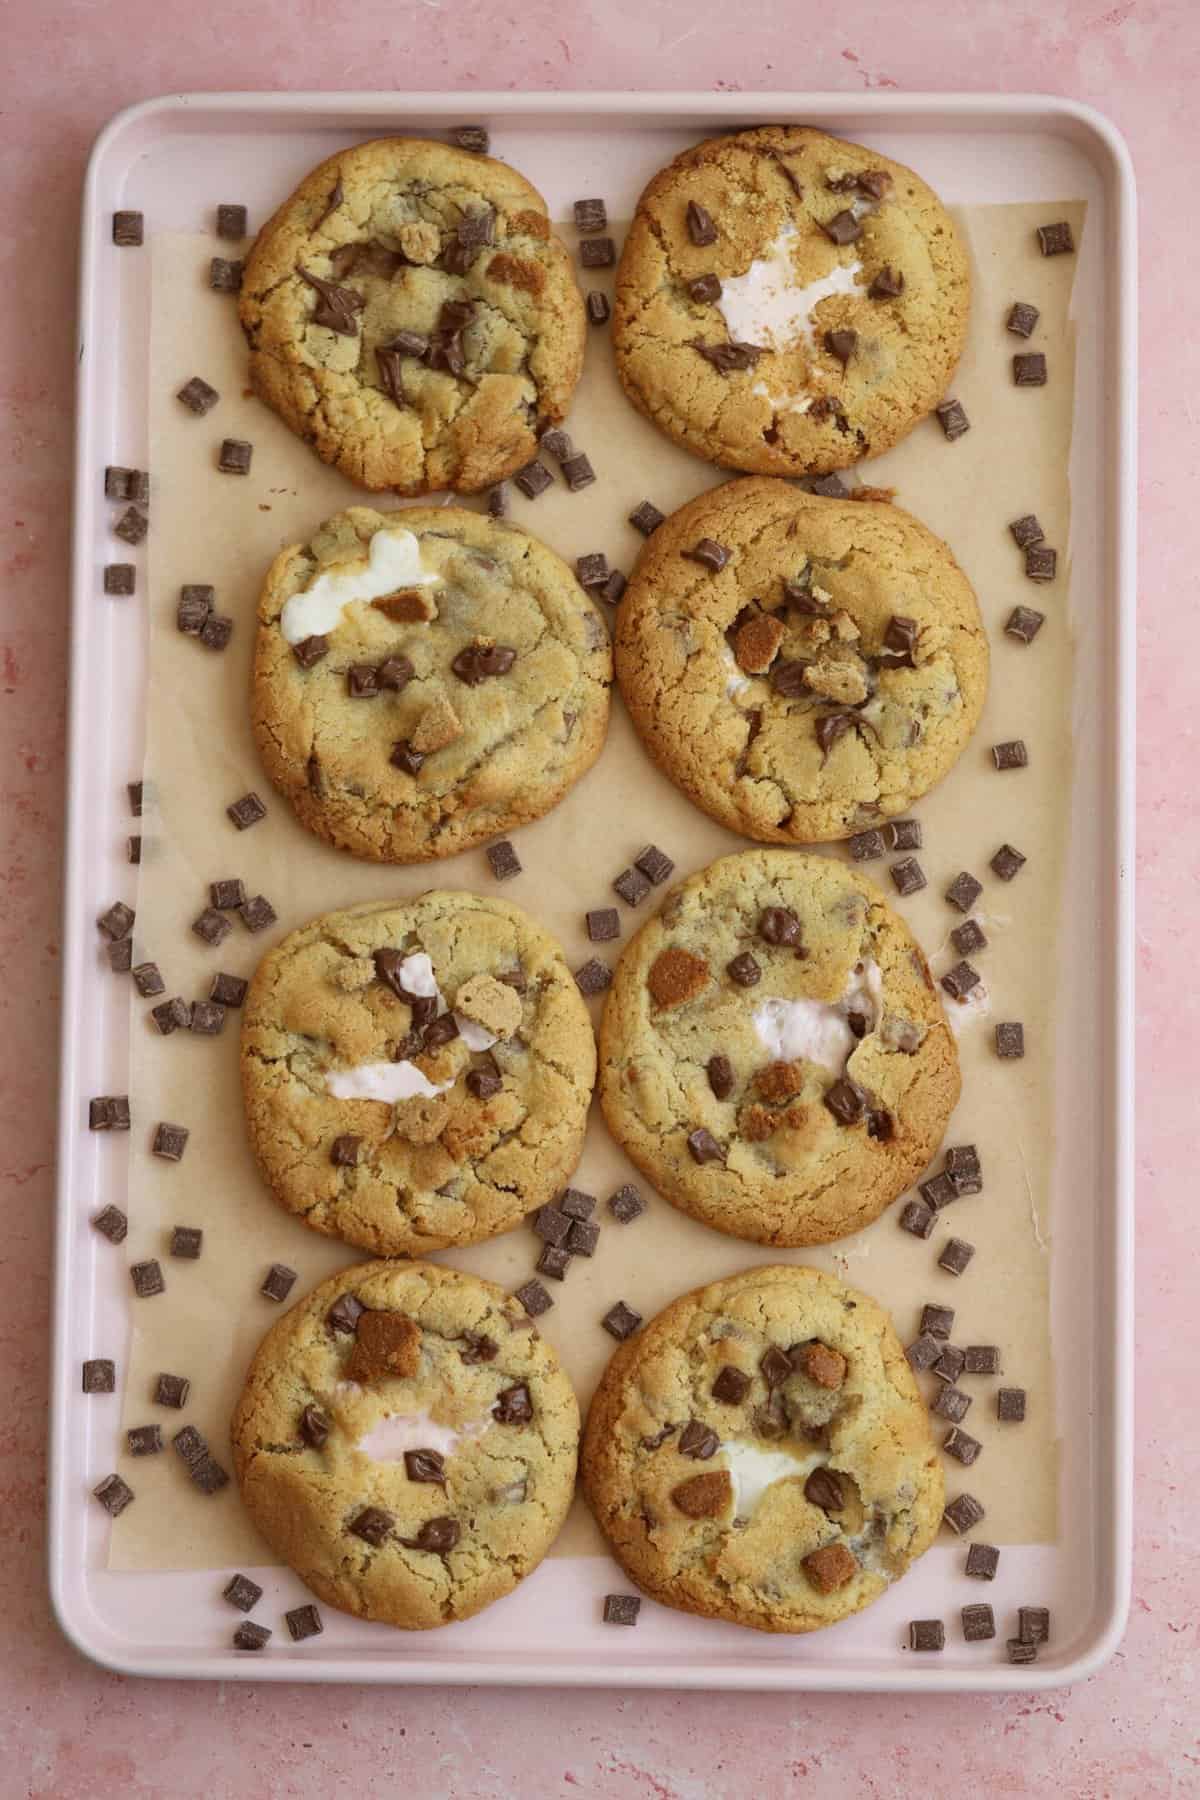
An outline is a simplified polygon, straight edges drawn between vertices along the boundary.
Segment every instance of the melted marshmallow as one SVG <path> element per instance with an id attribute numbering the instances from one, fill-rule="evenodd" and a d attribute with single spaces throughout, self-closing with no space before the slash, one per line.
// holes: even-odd
<path id="1" fill-rule="evenodd" d="M 401 964 L 399 972 L 400 985 L 409 993 L 419 997 L 434 997 L 440 1009 L 445 1010 L 445 1001 L 437 982 L 430 957 L 421 951 L 406 957 Z M 479 1023 L 456 1012 L 454 1018 L 460 1035 L 467 1049 L 475 1053 L 489 1049 L 498 1041 L 496 1036 Z"/>
<path id="2" fill-rule="evenodd" d="M 338 566 L 319 576 L 310 586 L 286 601 L 279 623 L 285 640 L 292 646 L 314 635 L 326 636 L 338 626 L 344 606 L 356 602 L 367 602 L 401 590 L 438 583 L 442 576 L 423 565 L 418 537 L 406 528 L 379 530 L 371 538 L 367 561 Z"/>
<path id="3" fill-rule="evenodd" d="M 421 1070 L 411 1061 L 379 1061 L 326 1072 L 326 1088 L 337 1099 L 365 1099 L 391 1104 L 417 1097 L 432 1098 L 454 1085 L 452 1081 L 439 1085 L 431 1083 Z"/>
<path id="4" fill-rule="evenodd" d="M 753 1009 L 753 1024 L 759 1040 L 776 1061 L 808 1060 L 840 1075 L 857 1041 L 847 1021 L 851 1011 L 866 1018 L 868 1031 L 875 1028 L 882 1013 L 882 974 L 877 964 L 869 959 L 853 968 L 841 999 L 836 1004 L 808 999 L 765 998 Z"/>
<path id="5" fill-rule="evenodd" d="M 828 274 L 802 286 L 796 281 L 792 253 L 798 232 L 789 222 L 778 234 L 763 257 L 754 260 L 742 276 L 722 279 L 722 292 L 717 304 L 724 317 L 732 340 L 779 351 L 801 343 L 813 344 L 813 311 L 822 301 L 835 295 L 857 293 L 855 278 L 862 266 L 858 259 L 849 264 L 836 264 Z"/>
<path id="6" fill-rule="evenodd" d="M 735 1517 L 745 1519 L 751 1516 L 769 1487 L 781 1480 L 808 1474 L 819 1459 L 811 1453 L 802 1458 L 784 1450 L 765 1450 L 756 1443 L 734 1439 L 721 1444 L 721 1453 L 725 1458 L 732 1480 Z"/>
<path id="7" fill-rule="evenodd" d="M 803 414 L 809 412 L 813 404 L 813 395 L 786 395 L 774 393 L 763 380 L 752 384 L 751 393 L 756 397 L 766 398 L 770 402 L 773 413 L 792 412 Z"/>
<path id="8" fill-rule="evenodd" d="M 454 1454 L 462 1443 L 481 1436 L 488 1428 L 491 1419 L 478 1420 L 458 1430 L 432 1421 L 428 1411 L 413 1415 L 387 1415 L 357 1441 L 356 1448 L 376 1462 L 400 1462 L 407 1450 L 432 1449 L 446 1459 Z"/>

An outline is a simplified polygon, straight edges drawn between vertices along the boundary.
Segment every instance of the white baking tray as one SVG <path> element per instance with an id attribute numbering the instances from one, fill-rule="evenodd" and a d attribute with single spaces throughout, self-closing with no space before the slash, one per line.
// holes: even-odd
<path id="1" fill-rule="evenodd" d="M 1132 1446 L 1132 924 L 1135 467 L 1135 197 L 1129 154 L 1113 126 L 1089 108 L 1048 96 L 744 94 L 731 95 L 259 94 L 171 96 L 123 111 L 99 137 L 89 165 L 83 208 L 63 992 L 63 1066 L 59 1143 L 49 1558 L 52 1601 L 63 1631 L 89 1657 L 127 1673 L 236 1679 L 802 1689 L 1037 1690 L 1082 1679 L 1110 1656 L 1124 1629 L 1129 1585 Z M 149 259 L 111 246 L 110 214 L 121 205 L 143 209 L 148 229 L 200 230 L 218 197 L 234 195 L 262 220 L 304 170 L 342 144 L 381 133 L 435 131 L 469 118 L 491 124 L 501 153 L 543 190 L 557 219 L 580 193 L 604 192 L 613 217 L 627 216 L 645 179 L 689 141 L 736 124 L 803 119 L 912 163 L 950 203 L 1086 199 L 1089 258 L 1074 293 L 1078 346 L 1072 467 L 1072 595 L 1086 597 L 1090 628 L 1077 634 L 1075 813 L 1064 903 L 1071 908 L 1062 992 L 1077 996 L 1076 1054 L 1056 1067 L 1055 1114 L 1068 1155 L 1056 1190 L 1052 1290 L 1058 1416 L 1063 1426 L 1058 1544 L 1005 1547 L 1006 1590 L 1053 1607 L 1056 1639 L 1033 1668 L 977 1662 L 961 1644 L 932 1659 L 902 1654 L 903 1621 L 989 1595 L 961 1577 L 962 1549 L 942 1542 L 864 1616 L 811 1639 L 770 1638 L 646 1605 L 636 1633 L 597 1629 L 598 1596 L 621 1580 L 604 1557 L 551 1559 L 500 1606 L 434 1634 L 402 1634 L 326 1611 L 323 1637 L 295 1647 L 277 1630 L 270 1655 L 238 1657 L 228 1648 L 235 1616 L 218 1596 L 226 1574 L 118 1574 L 107 1569 L 107 1519 L 88 1492 L 111 1467 L 120 1399 L 79 1396 L 79 1364 L 99 1347 L 125 1344 L 129 1327 L 126 1268 L 87 1224 L 92 1213 L 124 1196 L 128 1139 L 102 1140 L 85 1129 L 87 1096 L 120 1088 L 127 1047 L 127 995 L 98 954 L 95 913 L 126 890 L 124 782 L 141 770 L 145 645 L 142 607 L 101 602 L 101 567 L 113 555 L 101 489 L 105 463 L 154 466 L 146 436 Z M 275 1617 L 306 1594 L 288 1570 L 259 1572 Z"/>

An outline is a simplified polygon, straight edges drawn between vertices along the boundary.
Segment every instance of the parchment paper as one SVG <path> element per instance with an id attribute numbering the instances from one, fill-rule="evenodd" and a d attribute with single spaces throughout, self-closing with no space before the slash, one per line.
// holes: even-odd
<path id="1" fill-rule="evenodd" d="M 1039 256 L 1034 225 L 1066 216 L 1081 239 L 1084 206 L 1055 203 L 960 210 L 974 263 L 975 303 L 967 350 L 954 386 L 973 429 L 951 445 L 931 419 L 894 451 L 849 478 L 898 488 L 897 500 L 947 539 L 977 589 L 993 648 L 991 693 L 979 732 L 945 782 L 919 805 L 928 890 L 899 904 L 941 973 L 955 960 L 947 932 L 960 920 L 941 896 L 961 868 L 985 881 L 980 916 L 991 943 L 979 958 L 990 1006 L 965 1018 L 960 1038 L 965 1091 L 945 1141 L 980 1146 L 986 1191 L 954 1204 L 926 1243 L 897 1229 L 897 1206 L 864 1233 L 823 1250 L 772 1252 L 708 1231 L 654 1195 L 618 1151 L 595 1110 L 576 1184 L 600 1196 L 601 1239 L 594 1260 L 576 1259 L 540 1326 L 561 1354 L 584 1406 L 614 1346 L 598 1320 L 619 1297 L 648 1317 L 681 1291 L 759 1261 L 795 1261 L 832 1269 L 888 1304 L 907 1343 L 926 1299 L 957 1307 L 956 1343 L 999 1343 L 1005 1381 L 1030 1390 L 1025 1424 L 997 1425 L 992 1379 L 966 1382 L 976 1401 L 964 1425 L 985 1447 L 969 1472 L 947 1461 L 949 1493 L 968 1489 L 984 1503 L 992 1542 L 1048 1542 L 1056 1536 L 1056 1440 L 1048 1304 L 1056 956 L 1063 843 L 1069 812 L 1071 655 L 1066 608 L 1074 335 L 1068 316 L 1075 258 Z M 323 465 L 249 394 L 233 301 L 206 288 L 209 239 L 169 234 L 154 238 L 151 363 L 152 528 L 149 565 L 150 648 L 146 772 L 157 797 L 146 813 L 137 905 L 136 955 L 158 960 L 170 994 L 202 998 L 218 968 L 247 976 L 271 944 L 319 911 L 438 886 L 494 891 L 483 849 L 415 868 L 376 867 L 344 857 L 307 835 L 266 782 L 250 740 L 247 695 L 257 585 L 275 551 L 365 495 Z M 197 1425 L 228 1462 L 227 1422 L 251 1351 L 281 1310 L 257 1292 L 271 1261 L 298 1269 L 298 1296 L 356 1254 L 315 1234 L 277 1208 L 258 1178 L 245 1141 L 238 1081 L 239 1013 L 230 1011 L 221 1037 L 158 1036 L 135 995 L 131 1087 L 135 1115 L 127 1259 L 161 1258 L 167 1293 L 134 1302 L 123 1424 Z M 613 902 L 609 882 L 649 840 L 674 856 L 679 877 L 746 843 L 706 820 L 652 767 L 616 697 L 609 739 L 598 765 L 551 815 L 515 835 L 525 873 L 499 890 L 556 933 L 573 968 L 593 954 L 582 925 L 585 908 Z M 599 473 L 595 486 L 573 497 L 560 484 L 531 504 L 514 493 L 514 515 L 568 559 L 598 548 L 628 571 L 640 542 L 625 517 L 646 496 L 667 512 L 723 476 L 673 447 L 626 404 L 613 373 L 608 331 L 595 329 L 569 428 Z M 223 1568 L 274 1561 L 244 1516 L 234 1485 L 212 1499 L 193 1491 L 172 1451 L 119 1464 L 139 1498 L 113 1525 L 110 1566 L 124 1570 Z M 215 951 L 189 932 L 212 879 L 231 876 L 273 901 L 279 925 L 254 938 L 241 926 Z M 216 655 L 174 629 L 175 598 L 182 582 L 209 582 L 236 626 L 228 651 Z M 532 1273 L 538 1242 L 526 1228 L 443 1259 L 513 1287 Z M 1035 510 L 1061 559 L 1053 586 L 1029 585 L 1006 523 Z M 603 1200 L 629 1178 L 648 1194 L 649 1211 L 628 1227 L 611 1222 Z M 599 1553 L 601 1539 L 578 1498 L 556 1554 Z M 179 1166 L 149 1155 L 155 1121 L 187 1124 L 191 1141 Z M 254 442 L 253 472 L 245 479 L 216 472 L 216 448 L 226 435 Z M 1046 351 L 1049 385 L 1015 389 L 1009 358 L 1026 346 Z M 224 806 L 252 787 L 268 802 L 269 818 L 242 834 L 225 818 Z M 189 1376 L 192 1396 L 183 1415 L 151 1404 L 158 1371 Z M 1017 602 L 1038 606 L 1049 619 L 1029 649 L 1002 633 Z M 197 420 L 173 396 L 196 373 L 219 388 L 220 405 Z M 996 1019 L 1025 1022 L 1026 1060 L 998 1062 L 991 1043 Z M 967 1274 L 957 1280 L 935 1267 L 939 1249 L 953 1232 L 977 1247 Z M 1031 748 L 1027 771 L 997 774 L 988 746 L 1021 735 Z M 1033 301 L 1043 316 L 1030 346 L 1003 329 L 1013 299 Z M 1011 887 L 989 875 L 987 860 L 1007 840 L 1029 858 Z M 173 1224 L 203 1227 L 199 1261 L 170 1259 L 166 1246 Z M 620 901 L 624 943 L 661 896 L 631 913 Z M 867 869 L 892 897 L 885 861 Z"/>

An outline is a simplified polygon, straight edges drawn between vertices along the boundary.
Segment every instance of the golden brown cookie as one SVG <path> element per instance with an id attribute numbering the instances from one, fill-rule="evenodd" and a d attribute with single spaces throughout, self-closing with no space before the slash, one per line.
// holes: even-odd
<path id="1" fill-rule="evenodd" d="M 351 1267 L 325 1281 L 274 1325 L 257 1350 L 231 1425 L 235 1470 L 248 1513 L 268 1544 L 323 1601 L 359 1616 L 409 1629 L 425 1629 L 470 1616 L 511 1591 L 542 1559 L 563 1523 L 573 1495 L 579 1428 L 578 1402 L 556 1357 L 514 1300 L 478 1277 L 432 1265 L 375 1263 Z M 408 1352 L 399 1364 L 377 1358 L 373 1348 L 394 1337 Z"/>
<path id="2" fill-rule="evenodd" d="M 767 842 L 808 843 L 840 838 L 905 810 L 950 770 L 976 728 L 986 696 L 989 660 L 986 635 L 973 590 L 946 545 L 908 513 L 884 501 L 848 501 L 809 495 L 778 479 L 744 478 L 710 490 L 681 508 L 656 530 L 641 553 L 618 615 L 614 657 L 622 693 L 642 740 L 663 771 L 712 817 L 735 831 Z"/>
<path id="3" fill-rule="evenodd" d="M 747 851 L 718 860 L 674 889 L 622 954 L 605 1008 L 600 1037 L 600 1097 L 609 1129 L 639 1168 L 670 1202 L 721 1232 L 780 1247 L 829 1242 L 866 1227 L 925 1169 L 942 1136 L 961 1087 L 956 1047 L 924 957 L 906 926 L 868 879 L 827 857 L 783 851 Z M 687 982 L 674 978 L 686 960 Z"/>
<path id="4" fill-rule="evenodd" d="M 261 1171 L 278 1202 L 314 1229 L 384 1255 L 410 1255 L 480 1240 L 509 1229 L 563 1186 L 579 1159 L 595 1075 L 595 1045 L 585 1004 L 555 941 L 515 905 L 466 893 L 431 891 L 407 903 L 374 902 L 319 917 L 290 935 L 264 958 L 251 983 L 242 1020 L 241 1071 L 249 1137 Z"/>
<path id="5" fill-rule="evenodd" d="M 244 272 L 240 304 L 254 389 L 320 457 L 366 488 L 418 495 L 445 488 L 473 492 L 515 471 L 535 456 L 538 429 L 564 418 L 582 366 L 586 319 L 567 250 L 552 232 L 542 196 L 514 170 L 493 159 L 424 139 L 386 138 L 342 150 L 312 171 L 261 230 Z"/>
<path id="6" fill-rule="evenodd" d="M 357 506 L 327 521 L 308 543 L 286 547 L 270 566 L 260 598 L 252 682 L 252 719 L 257 746 L 268 774 L 309 830 L 355 855 L 379 861 L 412 862 L 447 856 L 545 814 L 592 764 L 602 747 L 608 719 L 612 653 L 605 622 L 564 561 L 522 529 L 461 508 L 409 508 L 386 514 Z"/>
<path id="7" fill-rule="evenodd" d="M 943 1506 L 943 1478 L 925 1408 L 889 1317 L 871 1298 L 826 1274 L 800 1267 L 767 1266 L 730 1277 L 677 1299 L 615 1353 L 595 1393 L 585 1427 L 580 1469 L 587 1499 L 623 1570 L 653 1598 L 682 1610 L 774 1632 L 808 1632 L 836 1622 L 870 1604 L 928 1548 L 938 1530 Z"/>
<path id="8" fill-rule="evenodd" d="M 803 475 L 843 468 L 892 447 L 942 399 L 963 345 L 969 309 L 969 274 L 965 249 L 937 196 L 913 171 L 866 148 L 804 126 L 766 126 L 706 141 L 685 152 L 653 178 L 640 199 L 618 269 L 612 328 L 618 371 L 632 403 L 676 442 L 712 463 L 762 474 Z"/>

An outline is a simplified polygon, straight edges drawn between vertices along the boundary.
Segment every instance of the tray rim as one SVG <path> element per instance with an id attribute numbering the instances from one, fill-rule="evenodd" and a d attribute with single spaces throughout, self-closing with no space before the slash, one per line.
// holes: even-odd
<path id="1" fill-rule="evenodd" d="M 1097 1339 L 1098 1375 L 1110 1394 L 1107 1441 L 1097 1459 L 1097 1611 L 1088 1640 L 1071 1661 L 1053 1666 L 940 1669 L 901 1664 L 885 1675 L 832 1665 L 772 1667 L 719 1660 L 696 1667 L 678 1656 L 621 1665 L 621 1688 L 892 1692 L 1043 1692 L 1085 1680 L 1108 1662 L 1123 1638 L 1130 1605 L 1133 1489 L 1133 894 L 1137 438 L 1137 198 L 1131 154 L 1116 125 L 1091 105 L 1053 94 L 642 90 L 503 92 L 499 91 L 207 91 L 153 97 L 118 111 L 94 140 L 83 187 L 77 329 L 89 316 L 100 238 L 97 192 L 104 159 L 125 135 L 150 123 L 219 115 L 336 115 L 348 125 L 400 107 L 443 118 L 463 113 L 542 120 L 630 115 L 680 124 L 698 114 L 718 127 L 753 113 L 831 120 L 852 116 L 887 123 L 984 126 L 999 133 L 1037 128 L 1078 141 L 1101 170 L 1112 209 L 1111 334 L 1119 373 L 1113 403 L 1115 454 L 1103 471 L 1115 589 L 1115 710 L 1108 743 L 1116 856 L 1105 900 L 1111 906 L 1114 961 L 1106 1017 L 1113 1153 L 1111 1218 L 1101 1239 L 1100 1279 L 1110 1284 L 1112 1331 Z M 47 1524 L 48 1587 L 53 1616 L 70 1645 L 99 1666 L 124 1675 L 278 1682 L 350 1681 L 369 1684 L 603 1687 L 619 1685 L 611 1666 L 582 1658 L 577 1667 L 543 1656 L 444 1660 L 436 1654 L 396 1663 L 356 1656 L 217 1660 L 209 1650 L 152 1659 L 109 1643 L 68 1552 L 67 1523 L 73 1504 L 63 1476 L 72 1382 L 63 1328 L 74 1284 L 68 1219 L 77 1131 L 67 1099 L 64 1061 L 57 1123 Z M 61 1041 L 66 1045 L 81 1002 L 78 945 L 85 928 L 78 759 L 84 753 L 85 672 L 78 651 L 80 620 L 88 600 L 88 554 L 78 518 L 85 487 L 89 369 L 79 354 L 76 377 L 65 842 L 62 932 L 64 980 L 60 1006 Z"/>

